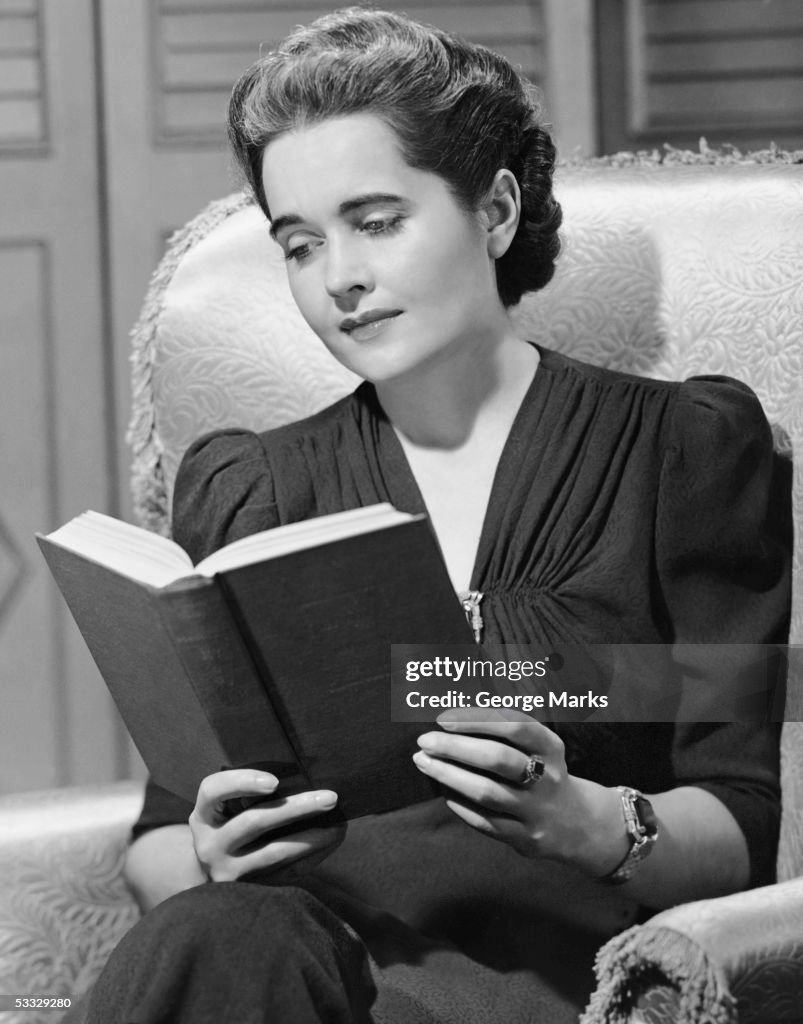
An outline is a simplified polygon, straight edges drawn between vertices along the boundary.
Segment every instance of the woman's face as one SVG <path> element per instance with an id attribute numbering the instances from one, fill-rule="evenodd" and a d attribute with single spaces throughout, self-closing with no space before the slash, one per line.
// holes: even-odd
<path id="1" fill-rule="evenodd" d="M 263 163 L 263 182 L 272 218 L 272 233 L 286 255 L 291 290 L 303 317 L 335 357 L 357 374 L 375 382 L 393 380 L 451 358 L 466 346 L 487 344 L 489 330 L 498 323 L 501 305 L 495 283 L 495 269 L 481 215 L 468 214 L 457 202 L 442 177 L 410 167 L 403 158 L 395 132 L 374 115 L 360 114 L 324 121 L 281 136 L 267 146 Z"/>

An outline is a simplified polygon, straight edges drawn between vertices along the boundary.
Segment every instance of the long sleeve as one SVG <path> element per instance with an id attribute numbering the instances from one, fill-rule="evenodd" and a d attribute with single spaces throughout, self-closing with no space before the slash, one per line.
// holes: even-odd
<path id="1" fill-rule="evenodd" d="M 758 401 L 748 388 L 723 377 L 687 381 L 678 397 L 659 490 L 655 545 L 659 614 L 663 618 L 688 712 L 709 675 L 727 665 L 727 672 L 747 671 L 740 658 L 769 679 L 771 660 L 759 645 L 784 643 L 787 638 L 790 602 L 790 557 L 779 503 L 790 500 L 780 492 L 784 477 L 773 452 L 770 430 Z M 676 728 L 673 756 L 676 783 L 697 785 L 716 795 L 734 815 L 746 838 L 751 860 L 752 885 L 773 880 L 780 814 L 779 757 L 779 723 L 751 721 L 687 721 Z M 725 650 L 711 645 L 735 645 Z"/>

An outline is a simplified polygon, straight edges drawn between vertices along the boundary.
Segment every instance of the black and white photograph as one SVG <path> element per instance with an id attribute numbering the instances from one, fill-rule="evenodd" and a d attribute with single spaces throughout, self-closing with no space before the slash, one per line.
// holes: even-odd
<path id="1" fill-rule="evenodd" d="M 378 0 L 354 4 L 291 0 L 0 0 L 0 1024 L 803 1024 L 803 3 L 799 0 Z"/>

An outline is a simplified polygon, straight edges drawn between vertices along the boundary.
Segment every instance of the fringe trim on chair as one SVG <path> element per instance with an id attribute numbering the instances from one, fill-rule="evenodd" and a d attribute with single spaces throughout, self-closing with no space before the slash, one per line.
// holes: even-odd
<path id="1" fill-rule="evenodd" d="M 162 461 L 163 447 L 156 422 L 153 383 L 153 365 L 155 354 L 155 341 L 165 293 L 181 260 L 189 250 L 229 216 L 253 204 L 253 196 L 247 192 L 238 192 L 211 203 L 193 219 L 170 237 L 166 252 L 152 277 L 141 314 L 131 333 L 133 349 L 130 359 L 132 366 L 132 413 L 126 439 L 132 450 L 132 491 L 135 517 L 142 526 L 160 534 L 169 535 L 170 513 Z"/>
<path id="2" fill-rule="evenodd" d="M 711 963 L 705 950 L 683 934 L 668 928 L 651 928 L 647 925 L 633 927 L 609 941 L 597 954 L 595 968 L 598 984 L 579 1024 L 628 1024 L 638 996 L 659 975 L 679 991 L 680 1002 L 678 1019 L 684 1021 L 699 1021 L 705 1024 L 738 1024 L 737 1003 L 730 993 L 724 973 Z"/>
<path id="3" fill-rule="evenodd" d="M 725 144 L 720 148 L 710 148 L 705 137 L 700 137 L 698 151 L 677 149 L 668 144 L 659 149 L 630 152 L 626 151 L 600 157 L 587 157 L 577 153 L 559 160 L 559 165 L 570 168 L 579 167 L 652 167 L 690 165 L 803 164 L 803 150 L 786 151 L 773 143 L 766 149 L 743 153 L 732 144 Z"/>

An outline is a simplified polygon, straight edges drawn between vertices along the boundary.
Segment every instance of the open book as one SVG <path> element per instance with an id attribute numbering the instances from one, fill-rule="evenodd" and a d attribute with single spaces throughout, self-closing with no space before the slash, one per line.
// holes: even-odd
<path id="1" fill-rule="evenodd" d="M 41 549 L 154 781 L 194 803 L 201 778 L 222 768 L 256 765 L 281 777 L 280 794 L 308 788 L 330 788 L 339 793 L 339 810 L 348 818 L 404 806 L 434 796 L 432 785 L 410 762 L 422 724 L 391 722 L 389 646 L 393 643 L 472 643 L 471 634 L 426 517 L 399 512 L 388 505 L 377 505 L 279 527 L 227 545 L 194 567 L 185 552 L 170 540 L 95 512 L 86 512 L 47 536 L 37 536 Z"/>

